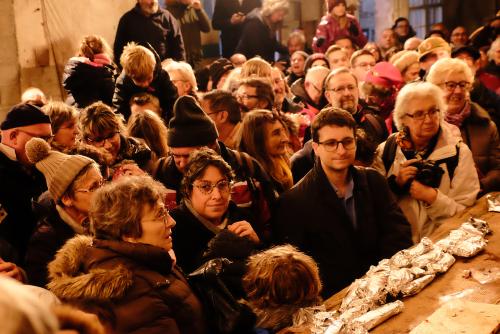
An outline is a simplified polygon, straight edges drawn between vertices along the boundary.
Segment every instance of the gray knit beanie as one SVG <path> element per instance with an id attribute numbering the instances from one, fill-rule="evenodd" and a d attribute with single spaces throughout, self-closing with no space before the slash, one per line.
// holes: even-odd
<path id="1" fill-rule="evenodd" d="M 68 155 L 51 149 L 48 143 L 42 139 L 34 137 L 26 143 L 26 153 L 29 160 L 35 165 L 38 170 L 44 174 L 49 191 L 53 199 L 57 202 L 62 196 L 73 182 L 78 174 L 88 165 L 95 162 L 92 159 L 81 155 Z"/>

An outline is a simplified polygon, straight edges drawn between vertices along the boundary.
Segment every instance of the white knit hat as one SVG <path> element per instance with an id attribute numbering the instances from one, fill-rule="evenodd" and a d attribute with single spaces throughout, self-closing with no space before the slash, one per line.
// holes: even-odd
<path id="1" fill-rule="evenodd" d="M 55 201 L 59 200 L 81 171 L 88 165 L 94 162 L 92 159 L 81 155 L 68 155 L 51 149 L 48 143 L 43 139 L 34 137 L 26 143 L 26 153 L 28 158 L 36 167 L 40 171 L 44 174 L 49 191 L 52 197 Z"/>

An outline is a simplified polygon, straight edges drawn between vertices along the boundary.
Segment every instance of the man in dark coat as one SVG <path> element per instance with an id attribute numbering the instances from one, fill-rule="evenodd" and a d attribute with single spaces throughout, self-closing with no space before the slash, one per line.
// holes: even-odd
<path id="1" fill-rule="evenodd" d="M 229 58 L 235 53 L 235 50 L 241 36 L 242 28 L 247 14 L 255 8 L 261 7 L 261 0 L 216 0 L 212 21 L 212 26 L 214 30 L 221 30 L 222 57 Z"/>
<path id="2" fill-rule="evenodd" d="M 161 60 L 172 58 L 177 61 L 185 60 L 184 45 L 179 24 L 172 14 L 166 10 L 159 7 L 158 0 L 137 0 L 136 6 L 121 17 L 117 29 L 114 45 L 114 58 L 118 64 L 124 47 L 128 42 L 134 41 L 142 45 L 150 44 L 159 55 Z"/>
<path id="3" fill-rule="evenodd" d="M 397 204 L 389 189 L 384 177 L 372 169 L 353 166 L 356 152 L 355 131 L 356 124 L 352 116 L 344 110 L 332 108 L 320 112 L 312 123 L 313 148 L 318 159 L 313 169 L 296 185 L 280 198 L 273 222 L 274 235 L 279 243 L 291 243 L 314 258 L 318 264 L 323 284 L 323 296 L 328 297 L 350 284 L 353 280 L 363 275 L 370 266 L 400 250 L 412 246 L 410 226 Z"/>
<path id="4" fill-rule="evenodd" d="M 48 139 L 52 136 L 50 118 L 46 115 L 39 108 L 29 104 L 18 104 L 11 109 L 0 126 L 1 132 L 0 157 L 0 237 L 10 244 L 17 253 L 18 259 L 23 259 L 30 236 L 36 224 L 36 218 L 31 209 L 31 200 L 37 198 L 47 188 L 42 174 L 35 170 L 25 153 L 25 144 L 33 137 Z"/>

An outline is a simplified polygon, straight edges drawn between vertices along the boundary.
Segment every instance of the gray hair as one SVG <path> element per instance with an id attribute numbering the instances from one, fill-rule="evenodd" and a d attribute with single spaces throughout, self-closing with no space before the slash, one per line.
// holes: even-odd
<path id="1" fill-rule="evenodd" d="M 467 64 L 463 60 L 456 58 L 442 58 L 432 65 L 426 78 L 426 81 L 438 85 L 444 82 L 443 80 L 448 76 L 453 73 L 460 73 L 465 75 L 467 81 L 471 84 L 474 80 L 474 76 L 471 70 Z"/>
<path id="2" fill-rule="evenodd" d="M 197 83 L 195 75 L 191 65 L 185 62 L 177 62 L 173 61 L 164 67 L 165 71 L 167 71 L 170 77 L 171 75 L 172 77 L 171 73 L 176 71 L 177 72 L 182 76 L 183 80 L 187 81 L 192 86 L 191 91 L 196 92 L 198 88 L 197 87 Z"/>
<path id="3" fill-rule="evenodd" d="M 269 16 L 276 11 L 281 10 L 285 10 L 283 11 L 288 12 L 289 8 L 289 0 L 263 0 L 262 3 L 262 8 L 261 10 L 262 16 L 266 17 Z"/>
<path id="4" fill-rule="evenodd" d="M 500 37 L 497 37 L 495 41 L 493 41 L 490 48 L 487 53 L 488 57 L 489 60 L 492 61 L 494 60 L 494 54 L 499 47 L 500 49 Z"/>
<path id="5" fill-rule="evenodd" d="M 441 89 L 437 86 L 429 82 L 413 82 L 405 85 L 399 92 L 396 100 L 394 112 L 394 122 L 398 130 L 401 130 L 404 126 L 404 119 L 407 109 L 407 104 L 414 99 L 425 99 L 432 97 L 436 103 L 439 109 L 439 114 L 440 122 L 442 122 L 443 116 L 443 112 L 445 109 L 445 105 Z"/>

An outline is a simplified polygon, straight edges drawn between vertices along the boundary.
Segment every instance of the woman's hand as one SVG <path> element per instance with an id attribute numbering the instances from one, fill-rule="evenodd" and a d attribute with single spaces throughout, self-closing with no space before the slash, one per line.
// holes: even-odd
<path id="1" fill-rule="evenodd" d="M 261 242 L 259 238 L 248 221 L 239 221 L 228 226 L 228 230 L 232 232 L 241 237 L 248 237 L 248 238 L 256 243 L 257 243 Z"/>
<path id="2" fill-rule="evenodd" d="M 411 184 L 409 192 L 412 198 L 423 201 L 430 205 L 436 200 L 437 196 L 437 190 L 431 187 L 424 185 L 418 181 L 414 180 Z"/>
<path id="3" fill-rule="evenodd" d="M 398 175 L 396 177 L 396 182 L 402 189 L 406 184 L 407 182 L 415 177 L 417 173 L 417 168 L 409 165 L 419 160 L 417 159 L 412 159 L 405 162 L 401 163 Z"/>

